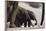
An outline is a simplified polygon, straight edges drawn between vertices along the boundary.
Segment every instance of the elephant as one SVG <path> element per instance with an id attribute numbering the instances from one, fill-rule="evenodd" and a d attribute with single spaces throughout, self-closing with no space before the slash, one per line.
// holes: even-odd
<path id="1" fill-rule="evenodd" d="M 37 21 L 35 16 L 33 12 L 28 10 L 26 10 L 23 8 L 20 9 L 19 7 L 19 12 L 21 12 L 16 15 L 16 19 L 14 23 L 15 23 L 16 27 L 21 27 L 24 22 L 24 27 L 26 27 L 27 26 L 27 22 L 28 22 L 28 27 L 31 27 L 29 26 L 34 24 L 31 23 L 31 20 L 35 20 L 36 22 L 35 26 L 36 24 L 37 26 Z M 24 12 L 27 11 L 28 13 L 28 14 Z M 30 19 L 28 18 L 30 17 Z M 27 14 L 27 15 L 26 16 L 26 14 Z M 29 14 L 29 17 L 28 16 Z"/>

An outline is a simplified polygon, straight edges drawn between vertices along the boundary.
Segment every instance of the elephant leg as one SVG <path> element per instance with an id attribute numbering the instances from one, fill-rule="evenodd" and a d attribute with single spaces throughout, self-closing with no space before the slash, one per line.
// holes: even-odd
<path id="1" fill-rule="evenodd" d="M 24 21 L 24 27 L 28 26 L 27 25 L 27 21 Z"/>
<path id="2" fill-rule="evenodd" d="M 32 25 L 31 21 L 29 19 L 28 22 L 28 26 L 29 28 L 31 24 Z"/>
<path id="3" fill-rule="evenodd" d="M 17 27 L 21 27 L 20 23 L 18 23 Z"/>
<path id="4" fill-rule="evenodd" d="M 16 27 L 20 27 L 21 25 L 19 21 L 17 19 L 15 22 Z"/>
<path id="5" fill-rule="evenodd" d="M 18 27 L 21 27 L 23 23 L 24 22 L 19 22 L 18 25 Z"/>
<path id="6" fill-rule="evenodd" d="M 35 24 L 36 26 L 37 24 L 37 19 Z"/>
<path id="7" fill-rule="evenodd" d="M 28 20 L 28 27 L 30 27 L 30 22 Z"/>
<path id="8" fill-rule="evenodd" d="M 11 15 L 12 13 L 11 19 L 10 28 L 14 28 L 15 26 L 14 22 L 15 22 L 16 15 L 18 11 L 18 2 L 14 2 L 12 11 Z"/>
<path id="9" fill-rule="evenodd" d="M 24 24 L 22 23 L 24 22 L 20 22 L 20 25 Z"/>

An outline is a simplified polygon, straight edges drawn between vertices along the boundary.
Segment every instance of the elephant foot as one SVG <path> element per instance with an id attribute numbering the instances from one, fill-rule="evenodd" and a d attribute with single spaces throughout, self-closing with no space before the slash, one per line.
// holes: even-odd
<path id="1" fill-rule="evenodd" d="M 37 25 L 37 22 L 34 24 Z"/>
<path id="2" fill-rule="evenodd" d="M 24 27 L 26 27 L 25 25 Z"/>
<path id="3" fill-rule="evenodd" d="M 35 25 L 37 25 L 37 20 L 35 19 L 36 21 Z"/>
<path id="4" fill-rule="evenodd" d="M 27 26 L 30 27 L 30 26 L 31 25 Z"/>
<path id="5" fill-rule="evenodd" d="M 20 26 L 16 26 L 19 28 L 20 28 Z"/>
<path id="6" fill-rule="evenodd" d="M 28 25 L 25 23 L 24 26 L 25 27 Z"/>
<path id="7" fill-rule="evenodd" d="M 9 28 L 15 28 L 15 25 L 14 24 L 10 24 Z"/>
<path id="8" fill-rule="evenodd" d="M 28 24 L 28 26 L 29 28 L 31 24 Z"/>
<path id="9" fill-rule="evenodd" d="M 19 25 L 15 27 L 21 27 Z"/>

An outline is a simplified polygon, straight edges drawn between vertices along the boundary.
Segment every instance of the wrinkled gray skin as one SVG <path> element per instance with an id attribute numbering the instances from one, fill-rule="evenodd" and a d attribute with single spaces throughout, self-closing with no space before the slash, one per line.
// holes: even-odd
<path id="1" fill-rule="evenodd" d="M 7 4 L 7 14 L 8 18 L 7 16 L 7 21 L 10 21 L 10 27 L 14 28 L 15 26 L 15 24 L 14 24 L 17 13 L 19 13 L 18 7 L 19 9 L 18 4 L 18 2 L 16 1 L 8 1 Z M 31 3 L 30 5 L 33 7 L 37 8 L 38 6 L 39 8 L 39 3 Z M 26 12 L 24 13 L 28 16 L 25 17 L 28 17 L 29 21 L 30 21 L 30 18 L 27 11 L 23 11 L 22 11 L 23 13 Z M 25 20 L 24 24 L 26 22 Z M 30 23 L 32 22 L 30 22 L 28 22 Z M 25 26 L 26 28 L 26 25 Z M 30 26 L 30 25 L 29 24 L 29 26 Z"/>

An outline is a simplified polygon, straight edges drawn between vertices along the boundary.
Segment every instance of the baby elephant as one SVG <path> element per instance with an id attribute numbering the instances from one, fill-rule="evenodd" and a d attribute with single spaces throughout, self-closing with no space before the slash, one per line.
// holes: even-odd
<path id="1" fill-rule="evenodd" d="M 16 25 L 16 27 L 21 27 L 24 22 L 24 27 L 26 27 L 27 26 L 27 22 L 28 22 L 28 27 L 30 27 L 30 25 L 34 25 L 32 24 L 31 20 L 35 20 L 36 21 L 35 25 L 37 25 L 37 21 L 34 14 L 32 11 L 27 10 L 28 13 L 25 13 L 26 12 L 22 13 L 23 10 L 19 10 L 20 13 L 17 14 L 16 16 L 16 19 L 15 19 L 15 25 Z M 26 11 L 26 10 L 25 11 Z"/>

